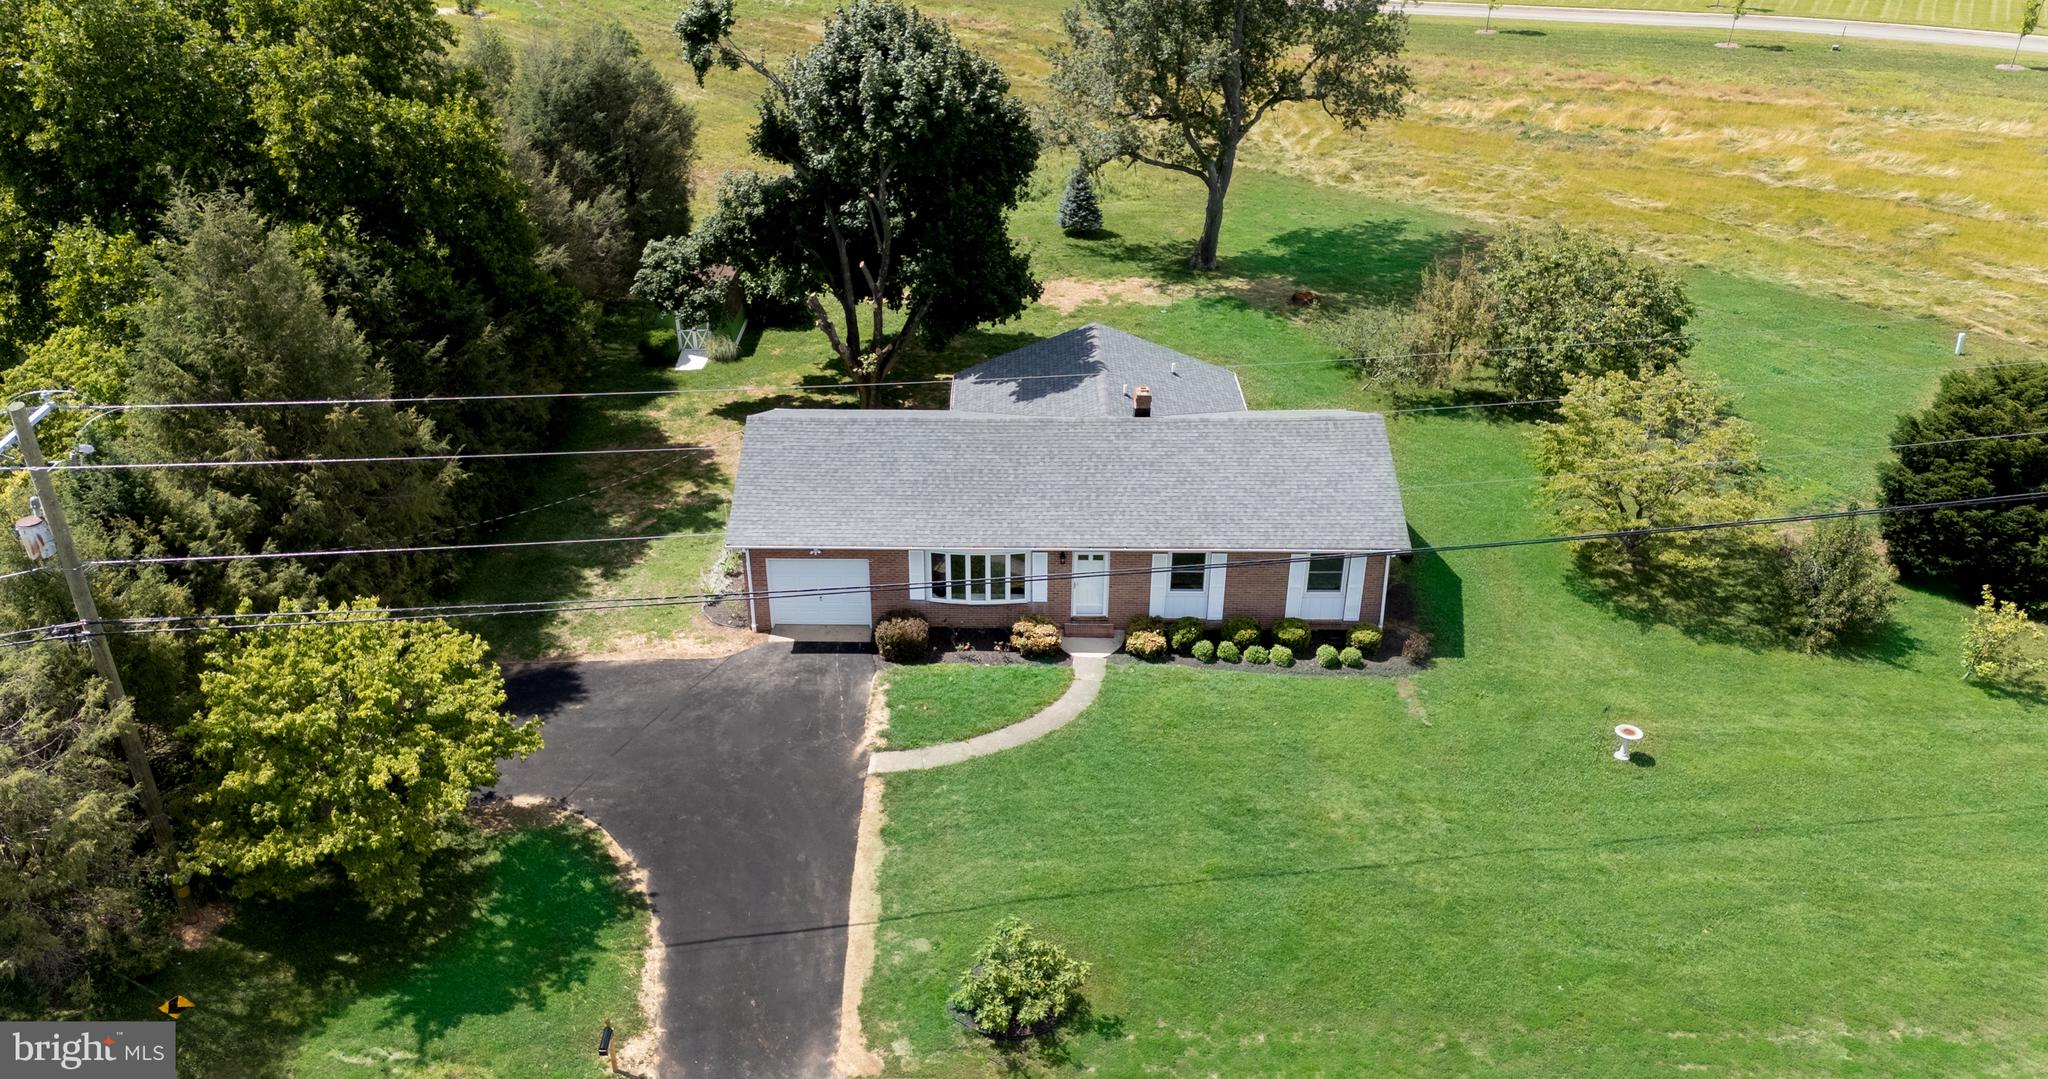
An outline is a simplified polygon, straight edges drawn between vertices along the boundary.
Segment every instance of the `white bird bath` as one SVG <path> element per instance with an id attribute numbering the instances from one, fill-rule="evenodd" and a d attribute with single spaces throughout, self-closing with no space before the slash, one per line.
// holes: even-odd
<path id="1" fill-rule="evenodd" d="M 1614 727 L 1614 733 L 1622 741 L 1612 757 L 1617 761 L 1626 762 L 1631 759 L 1632 746 L 1644 738 L 1644 732 L 1638 727 L 1626 723 Z"/>

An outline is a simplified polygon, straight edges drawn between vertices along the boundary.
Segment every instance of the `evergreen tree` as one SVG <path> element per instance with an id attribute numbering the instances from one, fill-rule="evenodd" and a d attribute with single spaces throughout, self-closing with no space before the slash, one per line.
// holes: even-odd
<path id="1" fill-rule="evenodd" d="M 1062 230 L 1070 235 L 1095 233 L 1103 228 L 1103 219 L 1091 177 L 1085 166 L 1077 166 L 1068 179 L 1059 204 L 1057 223 Z"/>

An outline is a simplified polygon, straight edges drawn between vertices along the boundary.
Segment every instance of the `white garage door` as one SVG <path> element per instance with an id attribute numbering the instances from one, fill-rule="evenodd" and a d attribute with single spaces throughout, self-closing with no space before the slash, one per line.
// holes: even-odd
<path id="1" fill-rule="evenodd" d="M 871 621 L 871 600 L 865 589 L 869 583 L 869 562 L 864 559 L 771 559 L 766 559 L 771 621 L 776 625 L 868 625 Z M 790 595 L 790 591 L 812 589 L 845 590 L 813 595 Z"/>

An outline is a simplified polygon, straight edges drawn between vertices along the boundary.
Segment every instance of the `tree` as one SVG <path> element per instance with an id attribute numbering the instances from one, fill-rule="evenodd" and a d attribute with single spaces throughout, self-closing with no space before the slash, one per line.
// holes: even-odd
<path id="1" fill-rule="evenodd" d="M 1274 0 L 1083 0 L 1065 14 L 1066 42 L 1050 51 L 1054 104 L 1050 120 L 1057 139 L 1075 147 L 1087 162 L 1123 160 L 1193 176 L 1208 190 L 1201 236 L 1188 261 L 1197 270 L 1215 269 L 1226 197 L 1244 138 L 1272 109 L 1283 104 L 1314 102 L 1346 129 L 1357 130 L 1372 120 L 1397 115 L 1411 79 L 1395 60 L 1405 43 L 1406 19 L 1377 0 L 1330 0 L 1314 3 Z"/>
<path id="2" fill-rule="evenodd" d="M 0 365 L 63 326 L 48 297 L 50 237 L 61 227 L 85 224 L 110 235 L 154 236 L 177 190 L 246 191 L 259 211 L 284 226 L 307 226 L 294 242 L 336 306 L 345 308 L 405 394 L 555 390 L 576 372 L 586 334 L 578 300 L 541 270 L 538 239 L 473 76 L 446 60 L 453 34 L 429 0 L 186 0 L 137 4 L 126 0 L 0 0 L 0 258 L 19 303 L 0 333 Z M 471 447 L 515 450 L 543 436 L 544 406 L 443 409 L 443 428 Z M 486 506 L 511 486 L 477 482 L 468 493 Z"/>
<path id="3" fill-rule="evenodd" d="M 1502 0 L 1487 0 L 1486 7 L 1485 23 L 1481 30 L 1475 33 L 1490 34 L 1496 33 L 1491 25 L 1491 17 L 1493 13 L 1501 4 Z"/>
<path id="4" fill-rule="evenodd" d="M 2027 610 L 2011 600 L 1999 600 L 1990 585 L 1981 588 L 1981 603 L 1964 623 L 1963 656 L 1965 678 L 2011 690 L 2024 691 L 2034 688 L 2048 665 L 2039 651 L 2044 630 L 2033 623 Z"/>
<path id="5" fill-rule="evenodd" d="M 1667 368 L 1636 380 L 1620 372 L 1571 379 L 1557 420 L 1540 426 L 1535 437 L 1535 462 L 1546 477 L 1541 491 L 1567 531 L 1577 533 L 1624 532 L 1615 542 L 1628 570 L 1640 570 L 1647 561 L 1652 534 L 1630 531 L 1751 517 L 1764 506 L 1757 438 L 1747 424 L 1728 413 L 1726 400 L 1714 390 L 1693 383 L 1677 368 Z M 1682 547 L 1684 534 L 1654 537 Z"/>
<path id="6" fill-rule="evenodd" d="M 731 288 L 732 274 L 730 269 L 713 264 L 698 251 L 699 236 L 671 237 L 649 243 L 642 255 L 630 294 L 675 315 L 679 326 L 709 325 L 723 309 Z"/>
<path id="7" fill-rule="evenodd" d="M 1068 235 L 1096 233 L 1103 228 L 1103 218 L 1088 168 L 1083 165 L 1076 167 L 1070 175 L 1063 190 L 1057 213 L 1057 226 Z"/>
<path id="8" fill-rule="evenodd" d="M 2013 55 L 2010 61 L 2004 66 L 2010 69 L 2020 69 L 2019 56 L 2025 38 L 2033 33 L 2038 29 L 2042 7 L 2042 0 L 2027 0 L 2021 11 L 2020 22 Z"/>
<path id="9" fill-rule="evenodd" d="M 1677 276 L 1589 233 L 1560 230 L 1542 235 L 1514 228 L 1492 241 L 1481 260 L 1491 295 L 1490 354 L 1499 384 L 1520 399 L 1559 398 L 1565 391 L 1567 377 L 1619 372 L 1633 377 L 1674 365 L 1690 352 L 1690 341 L 1683 332 L 1694 308 Z"/>
<path id="10" fill-rule="evenodd" d="M 1953 372 L 1944 377 L 1934 400 L 1923 412 L 1903 418 L 1892 436 L 1895 459 L 1879 470 L 1881 502 L 1895 506 L 2048 490 L 2048 440 L 2028 433 L 2048 430 L 2048 368 L 2005 366 Z M 1941 582 L 1964 594 L 1984 584 L 2026 605 L 2048 601 L 2048 506 L 2036 500 L 1887 514 L 1880 527 L 1895 563 L 1906 576 Z"/>
<path id="11" fill-rule="evenodd" d="M 291 253 L 292 234 L 267 223 L 242 198 L 211 196 L 180 202 L 167 219 L 177 241 L 161 263 L 152 298 L 140 306 L 131 380 L 134 399 L 145 401 L 265 400 L 293 398 L 379 398 L 391 395 L 391 383 L 348 318 L 331 312 L 317 280 Z M 450 494 L 460 474 L 451 461 L 420 464 L 154 470 L 147 480 L 161 512 L 137 530 L 162 553 L 212 554 L 390 545 L 447 522 Z M 146 410 L 134 414 L 120 450 L 137 459 L 174 461 L 401 455 L 445 451 L 432 425 L 412 410 L 368 404 L 325 407 L 212 411 Z M 417 591 L 443 564 L 430 555 L 352 559 L 235 561 L 195 567 L 187 578 L 203 606 L 231 610 L 244 598 L 271 604 L 283 598 L 343 597 L 380 586 Z"/>
<path id="12" fill-rule="evenodd" d="M 1090 972 L 1090 964 L 1070 958 L 1062 947 L 1038 937 L 1030 927 L 1014 917 L 1003 919 L 976 953 L 973 966 L 962 975 L 961 983 L 948 1000 L 949 1007 L 967 1015 L 983 1033 L 1012 1037 L 1048 1029 L 1071 1012 L 1079 1000 L 1079 988 Z"/>
<path id="13" fill-rule="evenodd" d="M 1025 256 L 1008 234 L 1006 214 L 1018 204 L 1037 159 L 1038 144 L 1023 107 L 996 65 L 960 45 L 944 25 L 890 0 L 856 0 L 826 23 L 822 42 L 775 71 L 733 41 L 732 0 L 693 0 L 674 27 L 700 80 L 714 63 L 732 69 L 744 63 L 769 81 L 750 146 L 789 172 L 782 175 L 743 174 L 726 178 L 715 209 L 696 229 L 696 252 L 708 262 L 736 268 L 750 294 L 801 298 L 869 407 L 905 344 L 917 337 L 940 344 L 970 327 L 1014 318 L 1040 293 Z M 891 311 L 901 313 L 892 333 L 884 321 Z"/>
<path id="14" fill-rule="evenodd" d="M 1889 621 L 1896 599 L 1893 588 L 1896 575 L 1877 544 L 1875 532 L 1859 518 L 1842 518 L 1821 522 L 1809 538 L 1780 546 L 1780 557 L 1784 583 L 1794 611 L 1796 635 L 1808 652 L 1824 651 L 1839 642 L 1869 636 Z"/>
<path id="15" fill-rule="evenodd" d="M 200 683 L 204 706 L 184 732 L 209 781 L 198 784 L 194 800 L 200 822 L 187 855 L 190 871 L 227 878 L 240 895 L 290 896 L 343 879 L 376 906 L 386 907 L 418 897 L 422 867 L 448 843 L 475 789 L 495 784 L 499 759 L 528 756 L 542 745 L 538 720 L 518 724 L 506 712 L 503 679 L 481 639 L 440 622 L 377 621 L 374 598 L 311 614 L 318 626 L 269 626 L 226 636 L 210 653 Z"/>
<path id="16" fill-rule="evenodd" d="M 1731 19 L 1729 35 L 1719 46 L 1726 48 L 1733 48 L 1738 47 L 1734 40 L 1734 35 L 1737 23 L 1747 12 L 1747 0 L 1735 0 L 1731 6 Z"/>
<path id="17" fill-rule="evenodd" d="M 505 105 L 507 152 L 529 189 L 529 209 L 550 245 L 568 255 L 569 279 L 593 299 L 613 300 L 625 297 L 638 256 L 649 241 L 689 231 L 689 172 L 694 159 L 695 117 L 642 53 L 631 33 L 614 22 L 594 28 L 566 45 L 544 45 L 526 53 L 508 87 Z"/>
<path id="18" fill-rule="evenodd" d="M 20 1018 L 49 1018 L 52 1011 L 89 1009 L 104 981 L 144 969 L 164 950 L 160 930 L 166 914 L 165 866 L 141 844 L 143 826 L 113 747 L 118 725 L 130 722 L 128 701 L 109 709 L 103 683 L 93 677 L 82 652 L 49 648 L 18 650 L 0 661 L 0 984 L 16 986 L 33 1008 Z"/>

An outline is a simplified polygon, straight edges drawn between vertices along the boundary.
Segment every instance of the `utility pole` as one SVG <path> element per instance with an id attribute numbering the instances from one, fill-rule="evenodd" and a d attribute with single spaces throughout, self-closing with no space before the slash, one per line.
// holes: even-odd
<path id="1" fill-rule="evenodd" d="M 28 404 L 16 402 L 9 405 L 9 418 L 38 500 L 40 514 L 50 533 L 54 555 L 63 574 L 81 624 L 81 633 L 92 653 L 98 674 L 108 685 L 110 706 L 119 705 L 126 693 L 106 636 L 99 629 L 99 614 L 79 559 L 46 461 L 35 433 L 35 424 L 47 411 L 47 406 L 32 416 Z M 117 725 L 118 737 L 156 844 L 175 875 L 176 859 L 175 841 L 147 755 L 132 716 Z M 174 880 L 174 889 L 181 911 L 187 905 L 188 888 Z"/>

